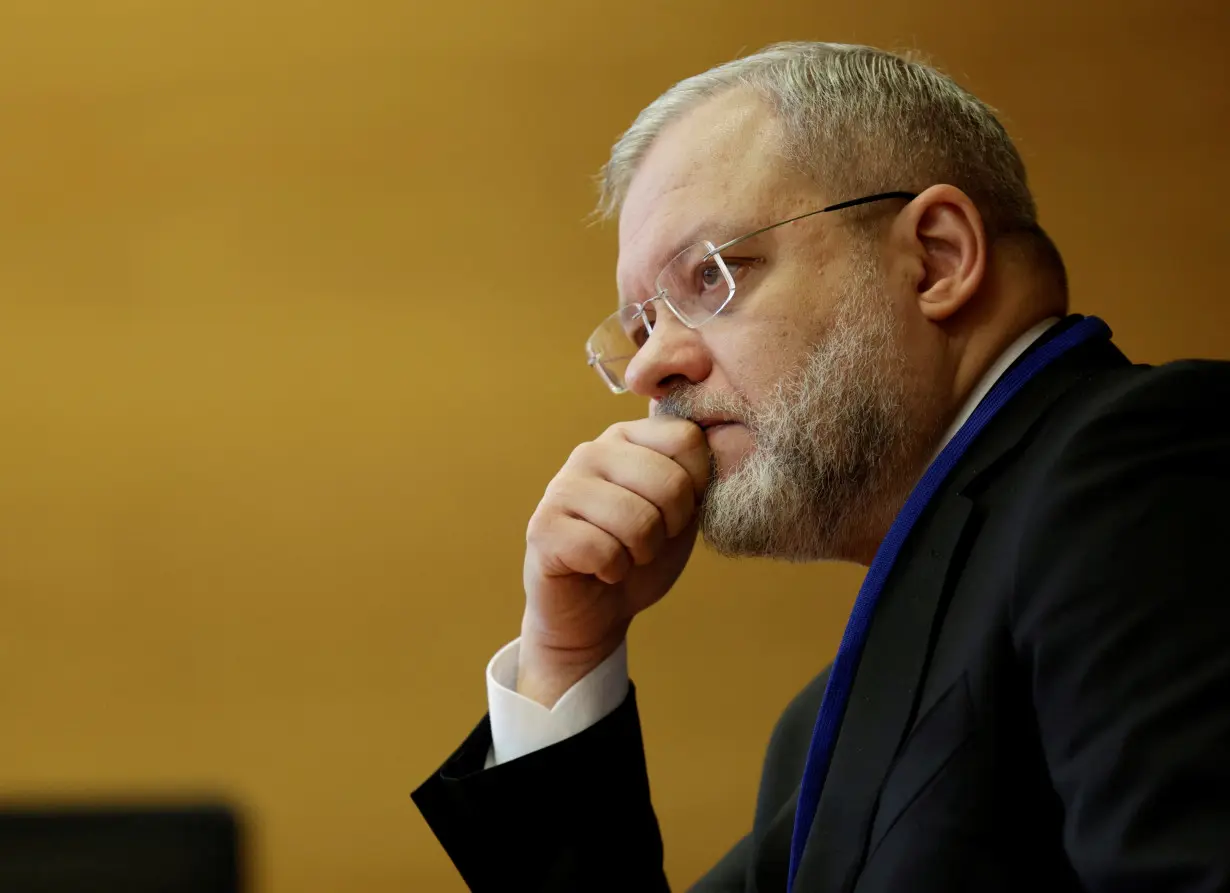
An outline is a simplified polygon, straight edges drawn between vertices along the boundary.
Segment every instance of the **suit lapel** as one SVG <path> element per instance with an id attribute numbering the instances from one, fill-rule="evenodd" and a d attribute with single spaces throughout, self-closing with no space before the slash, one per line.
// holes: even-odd
<path id="1" fill-rule="evenodd" d="M 912 718 L 917 690 L 924 668 L 947 572 L 968 520 L 972 503 L 963 497 L 951 495 L 935 507 L 924 538 L 912 537 L 903 549 L 882 594 L 859 667 L 825 785 L 799 866 L 794 889 L 800 893 L 846 891 L 860 867 L 880 785 Z"/>
<path id="2" fill-rule="evenodd" d="M 781 807 L 767 826 L 753 857 L 755 884 L 754 890 L 764 893 L 776 893 L 787 889 L 790 850 L 795 814 L 799 796 L 799 789 L 797 785 L 792 795 Z"/>
<path id="3" fill-rule="evenodd" d="M 1071 351 L 1030 382 L 983 431 L 933 500 L 900 553 L 881 594 L 855 678 L 826 781 L 804 849 L 794 887 L 796 893 L 843 893 L 851 888 L 861 868 L 879 792 L 895 754 L 912 725 L 932 646 L 944 615 L 945 597 L 960 572 L 963 535 L 971 525 L 973 502 L 965 495 L 980 476 L 1014 451 L 1043 414 L 1063 393 L 1093 372 L 1128 365 L 1126 358 L 1109 342 L 1094 342 Z M 784 879 L 771 885 L 760 881 L 761 891 L 784 890 Z"/>

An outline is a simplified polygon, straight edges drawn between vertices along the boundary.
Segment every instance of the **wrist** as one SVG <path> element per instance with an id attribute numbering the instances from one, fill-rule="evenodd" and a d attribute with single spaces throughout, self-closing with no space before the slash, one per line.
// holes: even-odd
<path id="1" fill-rule="evenodd" d="M 626 635 L 627 624 L 595 644 L 579 647 L 566 647 L 558 645 L 533 628 L 532 624 L 523 622 L 519 647 L 516 684 L 516 691 L 523 696 L 551 709 L 568 690 L 590 673 L 619 648 Z"/>

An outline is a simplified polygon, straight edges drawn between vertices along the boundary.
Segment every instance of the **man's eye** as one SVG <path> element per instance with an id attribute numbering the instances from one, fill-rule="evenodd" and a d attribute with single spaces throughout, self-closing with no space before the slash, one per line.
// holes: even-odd
<path id="1" fill-rule="evenodd" d="M 715 262 L 702 267 L 699 272 L 700 284 L 706 289 L 725 287 L 725 279 L 719 266 Z M 756 261 L 750 258 L 724 258 L 723 261 L 732 279 L 736 282 L 753 267 Z"/>

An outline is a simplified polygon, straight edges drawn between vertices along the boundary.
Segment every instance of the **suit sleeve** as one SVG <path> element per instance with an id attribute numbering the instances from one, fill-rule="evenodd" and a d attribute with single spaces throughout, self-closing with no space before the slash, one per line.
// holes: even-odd
<path id="1" fill-rule="evenodd" d="M 1230 476 L 1230 374 L 1216 364 L 1185 364 L 1164 369 L 1110 400 L 1063 447 L 1038 489 L 1023 532 L 1016 581 L 1014 636 L 1028 673 L 1041 739 L 1052 781 L 1064 807 L 1064 845 L 1078 874 L 1089 891 L 1161 891 L 1187 893 L 1230 891 Z"/>
<path id="2" fill-rule="evenodd" d="M 486 717 L 442 767 L 411 796 L 470 888 L 478 893 L 515 890 L 530 893 L 556 893 L 634 891 L 667 893 L 661 837 L 651 801 L 634 688 L 630 688 L 626 699 L 617 710 L 574 737 L 489 769 L 482 769 L 492 740 Z"/>

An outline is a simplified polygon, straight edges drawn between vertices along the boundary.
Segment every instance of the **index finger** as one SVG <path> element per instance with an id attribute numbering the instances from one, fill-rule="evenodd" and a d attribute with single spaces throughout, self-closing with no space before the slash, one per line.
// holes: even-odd
<path id="1" fill-rule="evenodd" d="M 646 418 L 618 424 L 609 429 L 611 435 L 652 450 L 673 460 L 687 472 L 693 483 L 698 502 L 706 491 L 711 479 L 711 452 L 703 430 L 693 422 L 673 416 L 653 416 Z"/>

